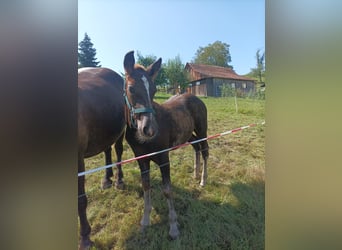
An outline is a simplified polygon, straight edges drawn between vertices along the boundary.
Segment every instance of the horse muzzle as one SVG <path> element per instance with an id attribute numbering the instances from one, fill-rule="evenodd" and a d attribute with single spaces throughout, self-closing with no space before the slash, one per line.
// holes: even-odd
<path id="1" fill-rule="evenodd" d="M 137 125 L 138 139 L 143 142 L 151 140 L 155 137 L 158 132 L 158 128 L 154 115 L 151 113 L 144 113 L 140 115 L 140 119 L 138 120 L 137 121 Z"/>

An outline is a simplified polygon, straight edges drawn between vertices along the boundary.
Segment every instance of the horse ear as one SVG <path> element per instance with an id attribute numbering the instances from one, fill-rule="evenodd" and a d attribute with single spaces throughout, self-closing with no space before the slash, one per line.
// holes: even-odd
<path id="1" fill-rule="evenodd" d="M 153 81 L 154 81 L 161 67 L 162 60 L 160 57 L 157 61 L 150 65 L 147 69 L 148 74 L 150 75 Z"/>
<path id="2" fill-rule="evenodd" d="M 135 63 L 134 52 L 135 51 L 131 51 L 127 53 L 124 58 L 124 67 L 125 71 L 127 74 L 131 74 L 133 71 Z"/>

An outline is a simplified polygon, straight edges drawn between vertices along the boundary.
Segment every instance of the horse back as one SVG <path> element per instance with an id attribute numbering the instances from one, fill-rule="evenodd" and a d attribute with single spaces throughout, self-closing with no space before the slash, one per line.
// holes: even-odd
<path id="1" fill-rule="evenodd" d="M 80 69 L 78 75 L 78 131 L 79 151 L 82 150 L 86 158 L 97 154 L 103 151 L 114 143 L 123 132 L 125 125 L 124 110 L 123 87 L 123 79 L 115 72 L 106 68 L 88 68 L 84 69 Z"/>
<path id="2" fill-rule="evenodd" d="M 191 117 L 194 121 L 194 123 L 199 124 L 201 120 L 207 121 L 207 110 L 205 105 L 201 99 L 194 95 L 189 93 L 184 93 L 186 94 L 177 95 L 170 97 L 163 105 L 166 109 L 173 110 L 171 109 L 182 111 L 186 115 L 190 115 Z"/>
<path id="3" fill-rule="evenodd" d="M 167 123 L 171 131 L 170 136 L 170 140 L 175 145 L 188 141 L 194 132 L 199 138 L 204 138 L 207 134 L 207 110 L 205 105 L 202 100 L 195 96 L 191 94 L 184 94 L 180 95 L 172 96 L 171 98 L 161 105 L 162 109 L 169 113 L 170 121 Z"/>

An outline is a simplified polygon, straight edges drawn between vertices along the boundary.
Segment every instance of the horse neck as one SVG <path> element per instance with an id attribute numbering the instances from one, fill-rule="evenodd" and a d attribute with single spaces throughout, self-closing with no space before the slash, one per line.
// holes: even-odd
<path id="1" fill-rule="evenodd" d="M 151 100 L 151 103 L 153 107 L 157 106 L 155 107 L 161 107 L 161 105 L 153 100 Z"/>
<path id="2" fill-rule="evenodd" d="M 160 111 L 159 112 L 162 110 L 164 110 L 164 109 L 163 105 L 158 103 L 153 100 L 152 99 L 152 103 L 151 101 L 154 111 L 155 109 L 155 113 L 156 112 Z"/>

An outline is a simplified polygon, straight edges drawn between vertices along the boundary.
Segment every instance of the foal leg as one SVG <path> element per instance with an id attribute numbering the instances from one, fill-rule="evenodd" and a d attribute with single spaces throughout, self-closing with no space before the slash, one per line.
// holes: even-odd
<path id="1" fill-rule="evenodd" d="M 199 148 L 195 147 L 197 148 L 194 147 L 194 177 L 195 179 L 199 179 L 200 161 L 200 153 Z"/>
<path id="2" fill-rule="evenodd" d="M 115 179 L 116 179 L 115 183 L 115 187 L 122 190 L 124 189 L 123 174 L 121 164 L 119 164 L 115 167 L 117 167 Z M 121 162 L 123 150 L 123 142 L 124 132 L 119 138 L 115 144 L 115 149 L 117 158 L 117 162 Z"/>
<path id="3" fill-rule="evenodd" d="M 106 168 L 106 173 L 103 179 L 102 180 L 102 188 L 105 189 L 110 188 L 112 185 L 113 181 L 111 179 L 112 175 L 113 177 L 113 172 L 112 167 Z M 111 146 L 104 151 L 105 155 L 105 164 L 108 165 L 112 164 L 112 160 L 111 151 L 112 150 Z"/>
<path id="4" fill-rule="evenodd" d="M 87 219 L 86 211 L 87 203 L 87 196 L 86 198 L 84 183 L 85 185 L 85 176 L 81 176 L 79 177 L 78 178 L 78 212 L 80 223 L 80 236 L 81 238 L 79 244 L 79 250 L 85 250 L 90 248 L 93 243 L 90 239 L 90 235 L 91 229 L 89 223 Z M 83 157 L 79 157 L 78 162 L 78 172 L 83 172 L 85 168 L 84 167 L 84 162 Z"/>
<path id="5" fill-rule="evenodd" d="M 139 160 L 139 165 L 141 173 L 143 191 L 144 193 L 144 209 L 143 216 L 141 222 L 141 230 L 143 231 L 146 227 L 146 226 L 150 225 L 150 215 L 152 207 L 151 202 L 150 180 L 150 167 L 149 160 L 145 161 Z"/>
<path id="6" fill-rule="evenodd" d="M 206 183 L 207 179 L 207 163 L 209 155 L 209 147 L 207 141 L 203 141 L 202 143 L 201 141 L 201 149 L 203 161 L 203 166 L 201 178 L 200 186 L 204 187 Z"/>
<path id="7" fill-rule="evenodd" d="M 162 177 L 163 189 L 164 196 L 166 197 L 169 210 L 169 220 L 170 226 L 169 235 L 172 239 L 176 239 L 179 235 L 180 233 L 178 229 L 177 215 L 175 210 L 171 187 L 170 170 L 170 166 L 168 152 L 167 154 L 163 154 L 160 158 L 156 163 L 159 165 Z"/>
<path id="8" fill-rule="evenodd" d="M 200 145 L 196 143 L 197 144 L 192 144 L 192 146 L 194 150 L 194 177 L 195 179 L 199 179 L 200 162 Z M 190 141 L 192 141 L 197 140 L 197 136 L 196 138 L 193 134 L 190 139 Z"/>

